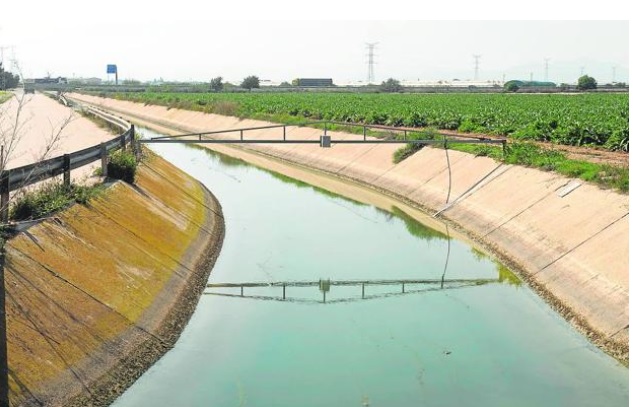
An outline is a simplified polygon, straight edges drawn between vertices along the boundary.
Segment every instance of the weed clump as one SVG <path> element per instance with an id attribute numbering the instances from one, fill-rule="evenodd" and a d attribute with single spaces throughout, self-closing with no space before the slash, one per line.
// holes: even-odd
<path id="1" fill-rule="evenodd" d="M 393 163 L 396 164 L 401 162 L 426 146 L 428 144 L 422 143 L 409 143 L 395 151 L 392 158 Z M 407 137 L 408 140 L 434 140 L 439 134 L 433 129 L 425 129 L 424 131 L 409 134 Z M 399 139 L 403 139 L 403 135 L 398 135 L 397 138 Z"/>
<path id="2" fill-rule="evenodd" d="M 122 180 L 130 184 L 134 184 L 136 177 L 137 164 L 135 156 L 132 152 L 122 150 L 118 150 L 111 154 L 107 166 L 107 172 L 109 177 Z"/>
<path id="3" fill-rule="evenodd" d="M 21 221 L 37 219 L 45 217 L 64 209 L 74 203 L 86 204 L 91 198 L 97 195 L 102 188 L 100 187 L 91 187 L 72 184 L 68 186 L 56 183 L 48 183 L 36 191 L 28 192 L 17 199 L 10 209 L 9 218 L 14 221 Z"/>

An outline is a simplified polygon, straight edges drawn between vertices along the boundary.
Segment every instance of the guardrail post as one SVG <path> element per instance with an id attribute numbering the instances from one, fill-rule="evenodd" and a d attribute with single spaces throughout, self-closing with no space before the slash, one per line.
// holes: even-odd
<path id="1" fill-rule="evenodd" d="M 101 161 L 102 175 L 107 178 L 108 172 L 107 167 L 108 159 L 108 155 L 105 143 L 101 143 L 100 147 L 101 155 Z"/>
<path id="2" fill-rule="evenodd" d="M 138 146 L 136 142 L 135 131 L 135 127 L 132 123 L 130 126 L 130 144 L 132 151 L 136 158 L 138 155 Z"/>
<path id="3" fill-rule="evenodd" d="M 70 185 L 70 155 L 68 154 L 64 154 L 63 159 L 63 182 L 65 186 L 69 187 Z"/>
<path id="4" fill-rule="evenodd" d="M 4 223 L 8 222 L 9 208 L 9 201 L 10 197 L 9 192 L 10 191 L 9 184 L 9 178 L 7 173 L 5 172 L 0 180 L 0 217 L 2 222 Z"/>
<path id="5" fill-rule="evenodd" d="M 124 134 L 120 136 L 120 148 L 123 150 L 125 150 L 126 146 L 126 138 L 125 134 Z"/>
<path id="6" fill-rule="evenodd" d="M 138 162 L 139 152 L 139 146 L 136 139 L 135 138 L 135 128 L 133 124 L 132 124 L 129 131 L 130 133 L 130 144 L 132 152 L 135 157 L 135 158 Z"/>

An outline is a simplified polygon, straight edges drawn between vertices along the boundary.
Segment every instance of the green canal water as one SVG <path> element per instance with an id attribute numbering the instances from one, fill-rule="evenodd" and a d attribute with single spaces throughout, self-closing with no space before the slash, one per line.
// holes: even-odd
<path id="1" fill-rule="evenodd" d="M 240 288 L 208 288 L 176 346 L 161 359 L 112 405 L 119 407 L 146 406 L 258 406 L 266 407 L 325 406 L 628 406 L 628 370 L 592 345 L 501 265 L 451 235 L 449 228 L 438 231 L 418 223 L 395 206 L 390 212 L 340 196 L 218 154 L 179 145 L 153 146 L 155 151 L 204 183 L 220 200 L 226 220 L 226 239 L 210 279 L 211 283 L 330 281 L 329 291 L 325 284 L 305 287 L 287 286 L 285 301 L 281 286 L 247 287 L 241 296 Z M 365 284 L 363 299 L 362 285 L 334 286 L 339 280 L 376 281 L 393 280 L 398 284 Z M 432 283 L 400 284 L 400 280 L 440 280 Z"/>

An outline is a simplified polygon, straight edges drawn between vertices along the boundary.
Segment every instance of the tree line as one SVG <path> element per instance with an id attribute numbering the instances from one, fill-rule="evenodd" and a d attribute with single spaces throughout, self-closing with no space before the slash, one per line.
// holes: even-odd
<path id="1" fill-rule="evenodd" d="M 20 77 L 9 72 L 5 70 L 1 62 L 0 63 L 0 90 L 5 90 L 15 88 L 17 87 L 20 81 Z"/>

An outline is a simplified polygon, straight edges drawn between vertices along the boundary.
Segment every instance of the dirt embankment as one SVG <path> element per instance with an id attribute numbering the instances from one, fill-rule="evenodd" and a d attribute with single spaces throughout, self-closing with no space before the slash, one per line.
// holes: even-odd
<path id="1" fill-rule="evenodd" d="M 76 205 L 12 238 L 6 244 L 5 272 L 10 398 L 11 406 L 107 406 L 174 344 L 193 312 L 219 252 L 224 236 L 224 223 L 219 203 L 201 184 L 158 157 L 151 157 L 140 168 L 137 184 L 133 187 L 119 181 L 86 206 Z"/>
<path id="2" fill-rule="evenodd" d="M 248 154 L 255 154 L 319 170 L 372 187 L 425 210 L 461 228 L 473 238 L 490 249 L 522 275 L 525 281 L 571 323 L 609 353 L 628 364 L 629 268 L 628 262 L 629 208 L 628 196 L 555 174 L 518 166 L 504 165 L 486 157 L 477 157 L 457 151 L 425 148 L 398 164 L 392 163 L 392 154 L 398 147 L 394 145 L 333 145 L 332 149 L 304 144 L 299 145 L 269 144 L 249 145 L 242 148 L 208 144 L 204 146 L 232 155 L 238 154 L 248 161 Z M 76 98 L 115 112 L 135 122 L 172 134 L 262 126 L 270 123 L 134 103 L 74 94 Z M 289 128 L 285 135 L 290 139 L 318 139 L 322 130 L 307 128 Z M 263 129 L 244 133 L 251 139 L 282 139 L 281 129 Z M 363 136 L 337 132 L 327 132 L 334 138 L 359 138 Z"/>

